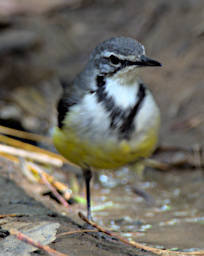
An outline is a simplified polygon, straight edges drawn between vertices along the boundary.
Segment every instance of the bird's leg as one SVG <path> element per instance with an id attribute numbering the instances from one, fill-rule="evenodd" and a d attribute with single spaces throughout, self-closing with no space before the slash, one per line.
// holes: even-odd
<path id="1" fill-rule="evenodd" d="M 87 169 L 82 169 L 85 182 L 86 186 L 86 192 L 87 210 L 87 216 L 88 220 L 92 221 L 91 210 L 91 198 L 90 187 L 90 183 L 92 176 L 92 172 L 90 168 L 85 168 Z M 118 240 L 117 239 L 113 237 L 113 238 L 103 233 L 99 232 L 95 233 L 94 232 L 94 237 L 102 238 L 109 241 L 116 240 Z M 94 229 L 94 226 L 91 225 L 87 223 L 85 223 L 84 228 L 87 229 Z"/>
<path id="2" fill-rule="evenodd" d="M 90 182 L 92 177 L 92 173 L 91 169 L 87 168 L 88 169 L 83 169 L 83 173 L 86 187 L 86 194 L 87 210 L 87 216 L 88 220 L 91 220 L 92 219 L 91 214 L 91 197 L 90 186 Z"/>

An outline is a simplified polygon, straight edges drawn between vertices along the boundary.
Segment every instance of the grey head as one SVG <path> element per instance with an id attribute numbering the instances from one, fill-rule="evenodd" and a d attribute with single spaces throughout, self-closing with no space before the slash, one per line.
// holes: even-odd
<path id="1" fill-rule="evenodd" d="M 100 75 L 106 76 L 110 76 L 122 70 L 126 69 L 131 66 L 133 68 L 149 66 L 160 66 L 162 65 L 158 62 L 149 58 L 145 54 L 145 50 L 143 45 L 137 41 L 131 38 L 125 37 L 116 37 L 105 41 L 99 44 L 92 53 L 89 60 L 88 66 L 95 69 L 95 74 Z"/>
<path id="2" fill-rule="evenodd" d="M 100 87 L 104 85 L 105 79 L 121 72 L 121 73 L 130 68 L 136 69 L 136 68 L 148 66 L 161 66 L 160 63 L 147 57 L 146 58 L 144 46 L 137 41 L 131 38 L 125 37 L 116 37 L 105 41 L 99 44 L 94 50 L 90 56 L 89 60 L 87 64 L 83 70 L 77 75 L 72 83 L 68 85 L 66 83 L 63 87 L 64 91 L 63 95 L 58 105 L 58 109 L 59 115 L 58 117 L 59 127 L 61 127 L 65 116 L 69 108 L 74 105 L 78 103 L 88 91 L 92 93 L 96 91 Z"/>
<path id="3" fill-rule="evenodd" d="M 104 84 L 105 79 L 109 77 L 116 76 L 121 74 L 124 79 L 126 76 L 122 74 L 133 69 L 132 75 L 135 79 L 135 73 L 136 69 L 147 66 L 162 66 L 159 62 L 151 59 L 146 56 L 144 46 L 140 43 L 134 39 L 126 37 L 116 37 L 107 40 L 101 43 L 95 48 L 91 54 L 88 62 L 84 69 L 76 76 L 73 82 L 72 91 L 69 86 L 65 91 L 67 95 L 72 98 L 76 96 L 77 98 L 81 98 L 88 90 L 95 91 L 100 84 Z M 98 83 L 98 78 L 102 82 Z M 128 74 L 129 79 L 131 74 Z M 82 90 L 78 90 L 79 87 Z M 70 92 L 73 91 L 73 93 Z"/>

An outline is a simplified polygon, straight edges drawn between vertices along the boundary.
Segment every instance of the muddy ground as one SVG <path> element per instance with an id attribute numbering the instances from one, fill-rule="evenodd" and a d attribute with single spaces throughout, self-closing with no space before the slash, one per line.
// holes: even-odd
<path id="1" fill-rule="evenodd" d="M 80 230 L 84 224 L 78 220 L 76 221 L 67 217 L 60 216 L 55 212 L 50 210 L 24 193 L 26 192 L 17 186 L 9 179 L 1 176 L 0 180 L 1 190 L 1 204 L 0 208 L 1 214 L 17 213 L 22 215 L 21 217 L 5 218 L 1 222 L 2 228 L 7 229 L 13 227 L 20 229 L 25 233 L 30 231 L 37 226 L 45 222 L 49 224 L 56 223 L 60 223 L 57 233 L 59 234 L 70 231 Z M 140 255 L 145 255 L 144 253 L 126 246 L 123 244 L 116 241 L 108 241 L 101 238 L 96 238 L 86 233 L 76 234 L 60 237 L 56 236 L 57 238 L 51 246 L 57 250 L 68 255 Z M 30 255 L 21 242 L 15 247 L 15 238 L 12 238 L 11 243 L 8 239 L 10 237 L 0 238 L 0 246 L 1 250 L 0 255 L 4 256 L 21 255 Z M 36 250 L 31 255 L 48 255 Z M 50 232 L 53 230 L 51 228 L 48 232 L 48 236 L 51 236 Z"/>
<path id="2" fill-rule="evenodd" d="M 204 179 L 202 167 L 203 156 L 196 153 L 203 146 L 204 130 L 204 81 L 203 77 L 204 57 L 204 2 L 200 0 L 174 0 L 170 1 L 162 0 L 149 1 L 145 0 L 123 0 L 95 1 L 80 1 L 75 5 L 47 9 L 40 13 L 34 8 L 20 9 L 0 15 L 0 54 L 1 58 L 0 75 L 1 92 L 0 97 L 0 123 L 4 125 L 11 123 L 17 129 L 16 123 L 28 131 L 48 135 L 56 120 L 55 104 L 62 90 L 57 79 L 60 77 L 69 81 L 81 70 L 89 54 L 96 44 L 110 37 L 120 35 L 134 37 L 145 44 L 147 55 L 163 63 L 163 68 L 154 70 L 146 69 L 140 73 L 144 81 L 152 90 L 161 110 L 162 118 L 162 124 L 159 144 L 180 147 L 187 149 L 192 148 L 189 158 L 195 155 L 194 169 L 187 165 L 184 169 L 172 168 L 166 173 L 147 169 L 141 178 L 137 174 L 124 170 L 114 173 L 104 172 L 99 176 L 93 189 L 94 193 L 93 203 L 97 206 L 108 202 L 109 208 L 93 212 L 97 222 L 109 228 L 119 229 L 125 232 L 140 232 L 131 236 L 136 240 L 160 247 L 187 249 L 196 248 L 203 248 L 203 237 L 204 233 L 203 218 L 204 214 L 203 201 L 203 189 Z M 5 220 L 5 222 L 39 222 L 44 221 L 61 223 L 57 233 L 78 229 L 81 222 L 77 216 L 77 212 L 85 206 L 74 205 L 68 217 L 61 217 L 62 208 L 48 198 L 39 196 L 42 191 L 36 184 L 30 184 L 20 173 L 20 168 L 2 159 L 1 164 L 2 168 L 0 214 L 22 213 L 30 216 Z M 116 242 L 110 242 L 94 238 L 88 234 L 77 234 L 68 237 L 58 238 L 50 246 L 69 255 L 123 255 L 151 255 L 128 247 Z M 133 193 L 131 189 L 134 184 L 153 196 L 155 201 L 153 205 L 146 204 L 145 200 Z M 171 162 L 183 154 L 167 153 L 163 156 L 155 155 L 156 159 L 163 159 Z M 70 170 L 70 166 L 65 168 L 55 176 L 65 182 L 69 182 L 67 174 L 63 170 Z M 25 194 L 42 201 L 39 203 Z M 45 255 L 38 251 L 32 255 Z M 57 216 L 53 215 L 53 211 L 58 212 Z M 13 182 L 7 179 L 15 180 L 17 186 Z M 125 220 L 121 216 L 129 216 Z M 50 145 L 49 150 L 55 150 Z M 104 184 L 104 177 L 108 184 Z M 4 241 L 3 237 L 0 243 Z"/>

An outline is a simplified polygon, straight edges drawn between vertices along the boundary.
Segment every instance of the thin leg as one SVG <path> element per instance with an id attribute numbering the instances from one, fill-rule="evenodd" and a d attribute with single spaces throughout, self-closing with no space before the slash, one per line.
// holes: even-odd
<path id="1" fill-rule="evenodd" d="M 92 219 L 91 214 L 91 197 L 90 186 L 90 182 L 92 177 L 92 173 L 90 169 L 83 169 L 83 173 L 86 187 L 86 194 L 87 210 L 87 216 L 88 220 L 91 220 Z"/>

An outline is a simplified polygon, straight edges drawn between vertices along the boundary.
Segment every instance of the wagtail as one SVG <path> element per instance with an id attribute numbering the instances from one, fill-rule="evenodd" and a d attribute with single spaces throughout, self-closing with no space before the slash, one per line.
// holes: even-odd
<path id="1" fill-rule="evenodd" d="M 139 68 L 146 67 L 162 66 L 159 62 L 151 59 L 146 56 L 144 46 L 134 39 L 125 37 L 116 37 L 105 41 L 98 45 L 91 54 L 89 60 L 84 68 L 69 85 L 65 86 L 63 94 L 58 104 L 58 127 L 55 128 L 54 135 L 54 143 L 58 151 L 67 159 L 82 168 L 86 186 L 87 214 L 88 219 L 91 219 L 90 190 L 90 182 L 92 175 L 92 170 L 107 169 L 115 169 L 138 161 L 150 155 L 153 151 L 157 142 L 158 134 L 160 123 L 160 111 L 150 91 L 138 77 Z"/>

